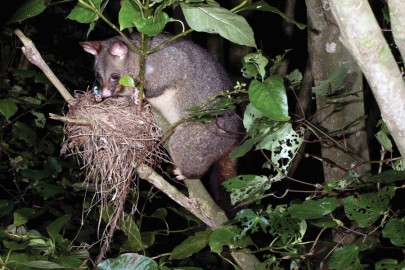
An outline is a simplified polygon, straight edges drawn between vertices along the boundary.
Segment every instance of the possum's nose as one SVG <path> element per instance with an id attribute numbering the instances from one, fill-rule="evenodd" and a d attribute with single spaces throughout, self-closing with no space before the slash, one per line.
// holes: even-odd
<path id="1" fill-rule="evenodd" d="M 109 88 L 103 88 L 101 91 L 102 96 L 104 97 L 108 97 L 112 96 L 113 93 L 112 92 Z"/>

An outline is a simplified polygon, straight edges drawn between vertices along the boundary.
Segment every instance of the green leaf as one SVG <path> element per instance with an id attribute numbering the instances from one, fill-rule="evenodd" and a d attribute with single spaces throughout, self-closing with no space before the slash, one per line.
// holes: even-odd
<path id="1" fill-rule="evenodd" d="M 263 195 L 266 190 L 270 189 L 272 183 L 269 181 L 268 177 L 264 176 L 250 175 L 240 175 L 230 179 L 224 182 L 223 185 L 230 194 L 231 199 L 231 203 L 234 205 L 239 202 L 242 202 L 248 200 L 255 200 L 259 198 Z"/>
<path id="2" fill-rule="evenodd" d="M 191 236 L 184 240 L 184 241 L 174 248 L 171 254 L 170 259 L 183 259 L 189 257 L 195 253 L 201 250 L 206 247 L 209 241 L 209 238 L 212 232 L 209 228 L 206 230 L 201 232 L 197 232 L 195 235 Z"/>
<path id="3" fill-rule="evenodd" d="M 3 199 L 1 199 L 0 202 L 0 217 L 2 217 L 8 215 L 12 210 L 14 205 L 11 201 Z"/>
<path id="4" fill-rule="evenodd" d="M 311 224 L 318 227 L 323 228 L 334 228 L 338 227 L 339 224 L 335 220 L 328 216 L 327 216 L 316 219 L 312 220 L 311 219 Z"/>
<path id="5" fill-rule="evenodd" d="M 120 254 L 117 258 L 113 259 L 109 259 L 104 261 L 97 265 L 97 270 L 115 270 L 120 269 L 143 270 L 159 270 L 158 266 L 156 262 L 150 258 L 136 253 L 128 253 L 124 254 Z"/>
<path id="6" fill-rule="evenodd" d="M 256 48 L 253 31 L 245 19 L 241 16 L 233 13 L 225 8 L 217 7 L 194 7 L 183 3 L 180 3 L 183 13 L 188 24 L 191 28 L 198 32 L 216 33 L 236 44 L 252 47 Z"/>
<path id="7" fill-rule="evenodd" d="M 163 30 L 170 18 L 166 13 L 161 11 L 157 11 L 154 15 L 150 14 L 147 15 L 146 18 L 143 18 L 139 7 L 137 6 L 135 1 L 131 1 L 125 0 L 119 13 L 119 22 L 121 31 L 127 28 L 136 27 L 138 31 L 145 34 L 149 36 L 155 36 L 163 31 Z"/>
<path id="8" fill-rule="evenodd" d="M 397 246 L 401 247 L 405 247 L 405 218 L 401 218 L 401 219 L 397 218 L 394 218 L 389 220 L 382 231 L 383 237 L 388 238 L 390 239 L 391 243 Z"/>
<path id="9" fill-rule="evenodd" d="M 142 19 L 136 23 L 136 27 L 138 31 L 147 35 L 148 36 L 152 37 L 157 35 L 161 33 L 170 19 L 168 15 L 164 12 L 161 12 L 155 15 L 156 17 L 152 16 L 148 16 L 146 19 Z"/>
<path id="10" fill-rule="evenodd" d="M 306 28 L 306 25 L 302 23 L 300 23 L 295 20 L 287 15 L 276 8 L 266 3 L 265 1 L 261 0 L 262 1 L 255 2 L 251 5 L 250 5 L 243 9 L 251 10 L 255 10 L 266 11 L 274 13 L 279 15 L 285 20 L 288 22 L 295 24 L 298 28 L 302 30 Z"/>
<path id="11" fill-rule="evenodd" d="M 11 251 L 23 250 L 27 248 L 27 242 L 25 241 L 21 243 L 12 241 L 9 241 L 3 240 L 2 244 L 3 242 L 4 247 Z M 17 238 L 16 240 L 18 240 Z M 20 238 L 19 240 L 21 240 Z"/>
<path id="12" fill-rule="evenodd" d="M 126 87 L 135 87 L 133 88 L 137 87 L 135 85 L 135 80 L 130 76 L 126 75 L 122 77 L 121 77 L 119 81 L 119 85 L 120 84 Z"/>
<path id="13" fill-rule="evenodd" d="M 46 230 L 51 239 L 55 242 L 56 242 L 56 238 L 58 237 L 59 233 L 66 224 L 70 221 L 71 217 L 71 215 L 65 215 L 58 218 L 51 223 L 46 227 Z"/>
<path id="14" fill-rule="evenodd" d="M 271 151 L 271 157 L 270 155 L 271 162 L 266 162 L 264 166 L 265 167 L 270 169 L 274 169 L 283 175 L 287 175 L 289 167 L 300 147 L 303 142 L 303 138 L 304 130 L 300 128 L 297 132 L 292 128 L 292 124 L 287 122 L 280 122 L 279 124 L 272 127 L 271 131 L 267 133 L 257 145 L 255 150 L 262 149 Z"/>
<path id="15" fill-rule="evenodd" d="M 46 119 L 43 113 L 39 112 L 32 111 L 31 113 L 37 118 L 34 120 L 37 127 L 41 128 L 45 128 L 44 127 L 46 123 Z"/>
<path id="16" fill-rule="evenodd" d="M 281 207 L 277 207 L 277 208 L 269 213 L 269 233 L 276 237 L 280 237 L 283 243 L 285 244 L 295 238 L 300 236 L 300 231 L 299 233 L 300 228 L 298 220 L 293 218 L 285 209 Z"/>
<path id="17" fill-rule="evenodd" d="M 127 28 L 136 27 L 136 21 L 138 21 L 142 19 L 142 15 L 139 8 L 136 4 L 135 1 L 129 0 L 123 0 L 121 8 L 119 12 L 119 20 L 120 28 L 121 32 L 122 30 Z"/>
<path id="18" fill-rule="evenodd" d="M 362 228 L 366 228 L 373 224 L 379 218 L 388 210 L 390 199 L 394 196 L 395 192 L 395 187 L 387 186 L 377 193 L 371 193 L 361 194 L 357 199 L 353 196 L 346 197 L 344 200 L 344 210 L 348 218 L 357 222 L 358 226 Z"/>
<path id="19" fill-rule="evenodd" d="M 59 186 L 54 185 L 43 182 L 41 182 L 34 185 L 35 190 L 46 200 L 47 200 L 54 197 L 58 194 L 65 194 L 66 192 L 67 191 L 63 188 Z"/>
<path id="20" fill-rule="evenodd" d="M 263 83 L 257 80 L 252 81 L 249 86 L 249 98 L 251 103 L 262 113 L 266 116 L 273 120 L 278 121 L 286 121 L 290 120 L 288 113 L 288 103 L 286 91 L 284 84 L 283 77 L 275 75 L 270 77 Z"/>
<path id="21" fill-rule="evenodd" d="M 385 259 L 378 261 L 375 265 L 375 270 L 403 270 L 405 266 L 405 262 L 403 260 L 400 264 L 396 259 Z"/>
<path id="22" fill-rule="evenodd" d="M 363 245 L 352 245 L 348 246 L 345 246 L 341 248 L 334 251 L 328 263 L 328 269 L 345 270 L 350 269 L 355 270 L 365 268 L 363 267 L 365 266 L 360 264 L 359 253 L 365 249 L 366 247 Z"/>
<path id="23" fill-rule="evenodd" d="M 374 175 L 370 177 L 368 181 L 375 183 L 383 183 L 385 184 L 403 180 L 405 179 L 405 172 L 403 171 L 390 170 L 386 170 L 379 174 Z"/>
<path id="24" fill-rule="evenodd" d="M 143 243 L 141 235 L 138 227 L 132 218 L 128 217 L 126 217 L 120 229 L 123 231 L 128 238 L 125 244 L 126 248 L 133 251 L 138 251 L 146 248 L 148 246 Z"/>
<path id="25" fill-rule="evenodd" d="M 65 267 L 62 265 L 53 262 L 47 261 L 40 260 L 36 261 L 32 261 L 24 263 L 26 265 L 34 268 L 47 269 L 70 269 L 70 267 Z"/>
<path id="26" fill-rule="evenodd" d="M 96 21 L 98 19 L 98 15 L 91 9 L 82 4 L 82 3 L 78 2 L 76 5 L 68 15 L 67 18 L 73 20 L 74 20 L 80 23 L 88 23 Z M 89 4 L 89 5 L 94 7 L 95 9 L 100 10 L 101 0 L 85 0 L 83 1 Z"/>
<path id="27" fill-rule="evenodd" d="M 261 118 L 262 118 L 263 115 L 259 110 L 255 109 L 257 108 L 250 103 L 246 106 L 246 107 L 243 118 L 243 124 L 246 130 L 249 131 L 250 131 L 252 126 L 254 122 Z"/>
<path id="28" fill-rule="evenodd" d="M 387 151 L 392 152 L 393 150 L 393 146 L 391 140 L 388 136 L 389 135 L 381 130 L 374 135 L 382 147 Z"/>
<path id="29" fill-rule="evenodd" d="M 324 198 L 317 200 L 307 200 L 300 204 L 294 204 L 289 207 L 288 211 L 293 218 L 300 219 L 317 219 L 329 214 L 330 213 L 335 210 L 338 205 L 338 200 L 335 198 Z"/>
<path id="30" fill-rule="evenodd" d="M 44 179 L 51 176 L 53 174 L 49 171 L 51 170 L 35 170 L 25 169 L 27 170 L 22 170 L 21 173 L 22 176 L 27 178 L 30 179 L 37 181 Z"/>
<path id="31" fill-rule="evenodd" d="M 242 230 L 241 236 L 245 235 L 248 231 L 253 232 L 251 233 L 257 232 L 260 227 L 262 231 L 266 232 L 266 229 L 269 225 L 270 224 L 268 219 L 261 214 L 255 212 L 251 209 L 244 209 L 240 211 L 239 211 L 234 219 L 240 221 L 243 227 L 243 232 Z"/>
<path id="32" fill-rule="evenodd" d="M 246 140 L 239 146 L 234 149 L 229 155 L 229 157 L 234 158 L 238 158 L 243 156 L 252 149 L 254 145 L 255 145 L 260 141 L 262 140 L 264 136 L 260 136 L 262 137 L 258 137 L 250 138 Z"/>
<path id="33" fill-rule="evenodd" d="M 322 81 L 316 86 L 312 88 L 312 92 L 315 94 L 322 96 L 326 96 L 331 95 L 337 91 L 342 89 L 344 86 L 347 76 L 347 69 L 343 67 L 341 67 L 332 72 L 332 73 L 328 78 L 327 80 Z"/>
<path id="34" fill-rule="evenodd" d="M 209 245 L 212 251 L 216 253 L 221 253 L 224 245 L 232 246 L 234 248 L 243 248 L 247 246 L 253 242 L 247 237 L 239 238 L 241 231 L 240 229 L 234 226 L 225 226 L 223 227 L 219 227 L 214 230 L 210 236 L 209 241 Z"/>
<path id="35" fill-rule="evenodd" d="M 14 211 L 13 218 L 13 225 L 17 227 L 21 225 L 26 224 L 28 222 L 28 218 L 22 213 L 18 211 L 16 211 L 15 213 Z"/>
<path id="36" fill-rule="evenodd" d="M 13 134 L 18 138 L 22 140 L 28 144 L 28 145 L 35 146 L 37 142 L 37 137 L 36 133 L 33 129 L 23 122 L 18 121 L 14 123 L 13 128 Z"/>
<path id="37" fill-rule="evenodd" d="M 245 56 L 242 61 L 243 66 L 242 71 L 242 75 L 246 78 L 253 78 L 258 79 L 257 74 L 261 75 L 260 76 L 259 79 L 264 79 L 266 75 L 266 71 L 265 69 L 268 63 L 269 62 L 267 58 L 263 56 L 260 52 L 256 52 L 258 53 L 251 53 Z"/>
<path id="38" fill-rule="evenodd" d="M 0 102 L 0 112 L 6 119 L 7 120 L 17 112 L 18 108 L 18 107 L 14 101 L 9 99 L 1 99 Z"/>
<path id="39" fill-rule="evenodd" d="M 31 18 L 38 15 L 43 12 L 46 8 L 46 0 L 27 0 L 21 5 L 20 5 L 16 12 L 15 12 L 9 20 L 8 23 L 19 22 L 20 22 L 26 19 Z"/>
<path id="40" fill-rule="evenodd" d="M 289 81 L 290 81 L 292 87 L 294 88 L 299 87 L 302 81 L 303 77 L 302 73 L 297 69 L 295 69 L 287 75 L 284 77 Z"/>

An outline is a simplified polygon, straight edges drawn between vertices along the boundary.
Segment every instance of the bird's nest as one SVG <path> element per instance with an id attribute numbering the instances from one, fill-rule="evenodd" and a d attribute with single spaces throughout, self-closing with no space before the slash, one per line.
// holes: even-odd
<path id="1" fill-rule="evenodd" d="M 122 220 L 124 213 L 123 208 L 128 195 L 136 190 L 136 172 L 138 164 L 145 163 L 153 167 L 159 164 L 160 160 L 167 158 L 164 150 L 160 146 L 161 132 L 151 111 L 150 105 L 145 103 L 139 108 L 130 97 L 109 98 L 100 103 L 95 101 L 92 93 L 76 93 L 76 100 L 69 108 L 68 112 L 64 118 L 65 124 L 64 128 L 65 134 L 64 144 L 61 153 L 67 155 L 73 155 L 78 157 L 86 172 L 85 182 L 88 187 L 94 188 L 93 206 L 100 204 L 103 210 L 110 209 L 111 216 L 106 219 L 109 229 L 104 231 L 104 252 L 108 249 L 108 245 L 113 233 Z"/>

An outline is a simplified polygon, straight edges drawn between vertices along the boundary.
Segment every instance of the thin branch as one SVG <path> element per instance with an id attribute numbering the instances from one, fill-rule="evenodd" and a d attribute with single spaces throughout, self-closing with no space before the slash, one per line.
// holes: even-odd
<path id="1" fill-rule="evenodd" d="M 25 36 L 19 29 L 15 29 L 14 33 L 17 35 L 24 45 L 21 50 L 31 63 L 35 65 L 42 70 L 47 77 L 57 89 L 63 97 L 69 104 L 73 104 L 74 99 L 68 91 L 56 76 L 43 59 L 31 39 Z"/>

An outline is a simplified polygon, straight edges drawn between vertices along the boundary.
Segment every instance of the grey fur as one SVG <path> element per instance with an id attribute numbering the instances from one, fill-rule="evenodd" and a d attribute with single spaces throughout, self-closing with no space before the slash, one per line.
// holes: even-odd
<path id="1" fill-rule="evenodd" d="M 184 39 L 180 39 L 166 45 L 146 58 L 145 75 L 145 96 L 154 108 L 159 111 L 169 123 L 173 124 L 188 114 L 187 109 L 193 105 L 200 104 L 219 92 L 232 89 L 232 83 L 222 66 L 214 60 L 208 52 L 190 41 Z M 208 124 L 193 122 L 187 122 L 177 126 L 166 145 L 175 165 L 186 178 L 199 178 L 204 175 L 213 164 L 232 150 L 238 142 L 241 124 L 240 120 L 234 111 L 228 111 Z M 118 57 L 111 55 L 109 48 L 118 41 L 126 44 L 121 37 L 115 37 L 98 43 L 86 42 L 80 43 L 86 50 L 85 46 L 94 46 L 96 53 L 90 52 L 95 55 L 95 72 L 101 74 L 100 89 L 106 88 L 114 92 L 117 83 L 109 79 L 112 73 L 120 76 L 129 75 L 138 79 L 139 71 L 139 55 L 130 48 L 124 57 Z M 154 48 L 171 36 L 162 33 L 149 41 L 149 48 Z M 139 46 L 139 37 L 135 37 L 133 42 Z"/>

